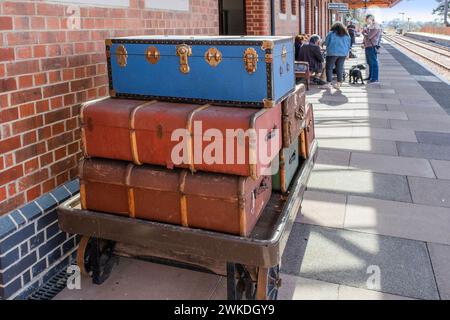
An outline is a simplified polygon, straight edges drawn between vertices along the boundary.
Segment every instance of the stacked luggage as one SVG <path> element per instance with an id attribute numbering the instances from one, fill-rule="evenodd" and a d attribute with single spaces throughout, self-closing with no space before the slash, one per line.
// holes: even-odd
<path id="1" fill-rule="evenodd" d="M 285 193 L 301 161 L 307 158 L 314 135 L 312 105 L 306 106 L 304 85 L 295 86 L 293 40 L 288 37 L 130 37 L 107 40 L 106 47 L 111 97 L 85 104 L 80 111 L 84 159 L 80 162 L 81 208 L 137 218 L 245 236 L 249 235 L 269 200 L 273 189 Z"/>

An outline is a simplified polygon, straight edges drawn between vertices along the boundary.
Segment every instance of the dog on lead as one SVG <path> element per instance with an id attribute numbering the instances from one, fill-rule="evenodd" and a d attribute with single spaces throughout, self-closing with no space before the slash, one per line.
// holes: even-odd
<path id="1" fill-rule="evenodd" d="M 362 82 L 360 83 L 365 84 L 361 70 L 365 70 L 366 68 L 363 64 L 359 64 L 357 65 L 352 66 L 349 72 L 349 83 L 352 84 L 357 84 L 359 79 Z"/>

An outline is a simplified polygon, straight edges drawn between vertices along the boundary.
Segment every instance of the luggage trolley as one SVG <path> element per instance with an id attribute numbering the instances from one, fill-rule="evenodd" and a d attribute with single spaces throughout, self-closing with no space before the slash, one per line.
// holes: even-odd
<path id="1" fill-rule="evenodd" d="M 281 283 L 279 274 L 281 258 L 291 231 L 293 223 L 300 208 L 303 194 L 317 155 L 317 141 L 313 142 L 308 159 L 304 160 L 291 184 L 287 196 L 274 192 L 250 236 L 245 237 L 137 219 L 81 209 L 79 196 L 67 201 L 57 208 L 60 228 L 68 233 L 81 235 L 77 256 L 77 263 L 83 273 L 88 274 L 95 284 L 101 284 L 108 278 L 118 256 L 123 256 L 173 264 L 184 267 L 197 268 L 227 277 L 227 300 L 275 300 Z"/>

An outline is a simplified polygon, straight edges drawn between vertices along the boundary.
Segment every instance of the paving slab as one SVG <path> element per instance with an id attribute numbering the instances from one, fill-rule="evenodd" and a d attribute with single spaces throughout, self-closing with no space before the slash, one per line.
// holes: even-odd
<path id="1" fill-rule="evenodd" d="M 313 105 L 314 109 L 314 111 L 317 110 L 334 110 L 332 111 L 339 110 L 376 110 L 387 111 L 387 105 L 385 104 L 379 104 L 357 103 L 349 103 L 344 106 L 337 108 L 333 106 L 326 104 L 322 104 L 318 103 Z M 308 102 L 309 100 L 309 95 L 308 97 Z"/>
<path id="2" fill-rule="evenodd" d="M 417 240 L 435 242 L 437 243 L 450 244 L 450 213 L 450 209 L 446 208 L 391 201 L 354 196 L 348 196 L 345 217 L 344 228 L 364 232 Z"/>
<path id="3" fill-rule="evenodd" d="M 55 297 L 55 300 L 143 300 L 166 299 L 175 300 L 179 299 L 188 300 L 209 299 L 212 295 L 218 284 L 220 277 L 215 275 L 178 268 L 165 265 L 157 264 L 135 259 L 120 258 L 119 265 L 115 266 L 110 276 L 101 286 L 93 284 L 90 278 L 83 276 L 81 284 L 82 290 L 71 290 L 65 289 Z"/>
<path id="4" fill-rule="evenodd" d="M 442 114 L 424 113 L 412 113 L 408 112 L 407 114 L 408 120 L 418 121 L 437 122 L 443 121 L 448 122 L 450 123 L 450 116 Z"/>
<path id="5" fill-rule="evenodd" d="M 410 106 L 398 105 L 386 105 L 386 109 L 392 111 L 402 111 L 406 113 L 408 115 L 413 113 L 417 113 L 419 118 L 418 118 L 420 121 L 420 115 L 428 114 L 433 115 L 446 115 L 446 112 L 440 107 L 436 106 L 430 107 L 431 106 L 426 107 L 420 106 L 414 106 L 408 105 Z"/>
<path id="6" fill-rule="evenodd" d="M 390 120 L 392 129 L 408 129 L 416 131 L 422 131 L 439 132 L 450 133 L 450 120 L 445 118 L 441 121 L 435 121 L 413 120 Z"/>
<path id="7" fill-rule="evenodd" d="M 438 287 L 441 299 L 450 300 L 450 246 L 446 245 L 431 243 L 427 243 L 428 247 Z"/>
<path id="8" fill-rule="evenodd" d="M 327 165 L 344 166 L 342 167 L 348 166 L 350 158 L 350 152 L 337 150 L 320 149 L 318 153 L 317 161 L 315 162 L 318 164 Z"/>
<path id="9" fill-rule="evenodd" d="M 315 122 L 316 128 L 320 127 L 324 127 L 343 128 L 351 126 L 352 127 L 364 127 L 383 128 L 390 129 L 390 124 L 388 119 L 377 118 L 357 117 L 340 118 L 330 117 L 325 117 L 316 117 Z"/>
<path id="10" fill-rule="evenodd" d="M 314 169 L 307 184 L 309 190 L 314 191 L 349 194 L 377 198 L 381 199 L 407 202 L 411 202 L 411 197 L 406 177 L 397 175 L 385 174 L 371 172 L 336 166 L 328 166 L 317 164 Z"/>
<path id="11" fill-rule="evenodd" d="M 344 226 L 345 211 L 347 195 L 322 192 L 316 192 L 307 190 L 304 194 L 303 200 L 301 206 L 300 214 L 297 215 L 296 220 L 298 222 L 336 228 L 343 228 Z"/>
<path id="12" fill-rule="evenodd" d="M 420 143 L 401 142 L 397 142 L 397 148 L 400 156 L 408 157 L 429 159 L 442 160 L 450 160 L 450 146 Z"/>
<path id="13" fill-rule="evenodd" d="M 450 146 L 450 134 L 448 133 L 441 133 L 422 131 L 417 131 L 415 132 L 418 142 L 428 144 L 432 144 L 446 146 Z"/>
<path id="14" fill-rule="evenodd" d="M 415 177 L 408 177 L 408 180 L 411 192 L 413 203 L 426 204 L 433 206 L 450 207 L 450 180 L 431 179 Z"/>
<path id="15" fill-rule="evenodd" d="M 399 130 L 376 128 L 355 128 L 352 132 L 352 137 L 365 137 L 375 139 L 387 140 L 394 141 L 417 142 L 415 135 L 413 130 Z M 395 120 L 390 120 L 391 122 Z"/>
<path id="16" fill-rule="evenodd" d="M 381 155 L 353 152 L 350 161 L 350 166 L 356 168 L 375 172 L 393 174 L 435 178 L 433 170 L 428 160 L 417 158 L 404 157 Z"/>
<path id="17" fill-rule="evenodd" d="M 437 178 L 440 179 L 445 179 L 450 180 L 450 161 L 438 160 L 430 160 L 432 166 Z"/>
<path id="18" fill-rule="evenodd" d="M 327 282 L 295 276 L 287 274 L 281 274 L 282 284 L 278 294 L 278 299 L 281 300 L 338 300 L 339 285 Z"/>
<path id="19" fill-rule="evenodd" d="M 394 295 L 382 292 L 372 290 L 368 290 L 349 286 L 340 285 L 339 290 L 338 299 L 341 300 L 414 300 L 413 298 L 405 297 L 404 296 Z"/>
<path id="20" fill-rule="evenodd" d="M 282 271 L 292 275 L 355 287 L 374 290 L 391 294 L 421 299 L 439 299 L 431 265 L 425 243 L 416 241 L 343 230 L 333 229 L 295 223 L 282 258 Z M 379 278 L 372 271 L 379 272 Z M 372 282 L 375 276 L 379 281 Z"/>
<path id="21" fill-rule="evenodd" d="M 397 149 L 394 141 L 372 139 L 368 138 L 347 138 L 321 138 L 319 141 L 319 145 L 321 149 L 326 148 L 333 149 L 354 151 L 361 152 L 366 152 L 375 154 L 398 155 Z"/>

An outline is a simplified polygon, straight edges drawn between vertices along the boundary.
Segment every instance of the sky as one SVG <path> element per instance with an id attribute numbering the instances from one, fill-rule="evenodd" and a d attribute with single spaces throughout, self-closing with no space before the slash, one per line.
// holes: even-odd
<path id="1" fill-rule="evenodd" d="M 423 21 L 421 22 L 433 21 L 437 16 L 432 16 L 432 10 L 437 6 L 437 2 L 434 0 L 403 0 L 392 8 L 387 9 L 373 8 L 369 9 L 368 11 L 374 14 L 379 22 L 388 21 L 403 17 L 398 13 L 405 12 L 405 21 L 409 16 L 412 21 Z"/>

